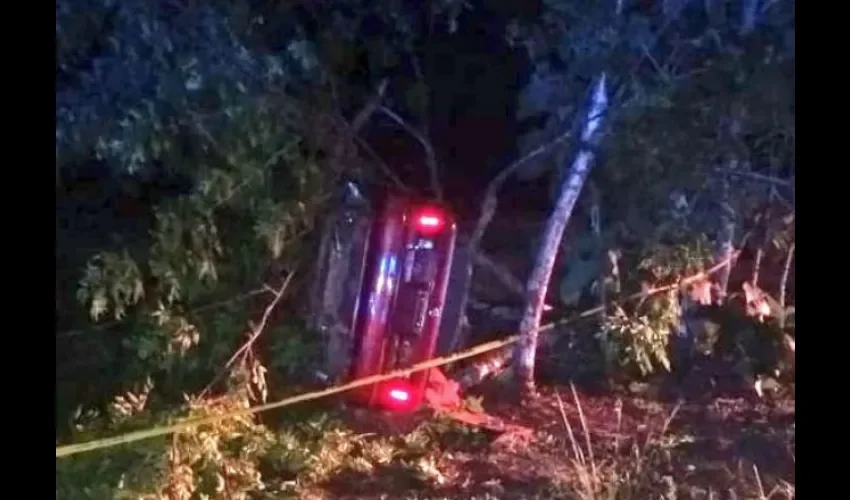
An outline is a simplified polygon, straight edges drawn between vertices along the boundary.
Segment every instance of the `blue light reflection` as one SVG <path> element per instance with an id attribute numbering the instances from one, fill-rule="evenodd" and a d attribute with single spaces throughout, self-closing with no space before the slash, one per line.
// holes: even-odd
<path id="1" fill-rule="evenodd" d="M 391 293 L 394 286 L 394 282 L 398 269 L 398 264 L 396 256 L 386 251 L 380 259 L 375 294 L 370 302 L 370 315 L 374 316 L 378 314 L 383 315 L 388 304 L 388 301 L 383 300 L 385 288 Z M 379 303 L 383 306 L 380 312 L 378 311 Z"/>

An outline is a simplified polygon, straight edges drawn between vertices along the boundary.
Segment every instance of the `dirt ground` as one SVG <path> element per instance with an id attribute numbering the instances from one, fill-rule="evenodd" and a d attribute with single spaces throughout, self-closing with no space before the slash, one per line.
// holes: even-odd
<path id="1" fill-rule="evenodd" d="M 473 436 L 445 435 L 438 450 L 433 450 L 416 464 L 397 462 L 364 474 L 346 470 L 320 486 L 304 498 L 529 499 L 533 498 L 686 499 L 794 498 L 795 470 L 795 402 L 792 395 L 773 396 L 702 394 L 689 400 L 663 400 L 653 397 L 587 393 L 564 385 L 540 386 L 538 398 L 520 402 L 505 397 L 506 389 L 494 383 L 482 388 L 481 401 L 486 412 L 530 429 L 531 433 L 492 434 L 484 431 Z M 404 425 L 397 422 L 389 425 L 404 433 Z"/>

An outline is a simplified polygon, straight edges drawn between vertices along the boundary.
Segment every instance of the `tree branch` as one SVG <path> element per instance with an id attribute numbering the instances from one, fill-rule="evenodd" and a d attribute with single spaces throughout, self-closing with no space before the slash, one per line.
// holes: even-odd
<path id="1" fill-rule="evenodd" d="M 284 293 L 295 273 L 291 272 L 285 279 L 281 286 L 278 290 L 274 290 L 269 287 L 267 289 L 275 294 L 273 299 L 265 309 L 259 323 L 255 325 L 251 325 L 251 332 L 248 339 L 231 357 L 225 365 L 227 369 L 237 360 L 239 356 L 249 350 L 254 343 L 266 328 L 269 317 L 274 310 L 281 299 Z"/>
<path id="2" fill-rule="evenodd" d="M 784 331 L 786 320 L 786 315 L 787 285 L 789 278 L 791 266 L 795 252 L 795 243 L 792 242 L 788 250 L 780 283 L 779 298 L 779 302 L 781 310 L 779 316 L 780 326 Z"/>
<path id="3" fill-rule="evenodd" d="M 571 130 L 561 134 L 552 140 L 534 149 L 500 171 L 488 184 L 481 205 L 480 214 L 472 233 L 467 243 L 467 250 L 469 257 L 465 271 L 467 279 L 463 280 L 464 290 L 460 298 L 459 310 L 463 315 L 467 308 L 473 270 L 473 266 L 482 262 L 478 258 L 480 243 L 483 235 L 494 217 L 498 204 L 498 194 L 506 181 L 529 162 L 551 152 L 557 146 L 565 142 L 573 136 Z M 463 327 L 463 322 L 459 321 L 452 336 L 451 348 L 456 349 Z M 519 290 L 524 298 L 524 287 L 520 283 Z M 512 287 L 509 283 L 503 283 L 510 288 Z"/>
<path id="4" fill-rule="evenodd" d="M 410 191 L 410 188 L 393 172 L 391 168 L 365 140 L 358 135 L 354 135 L 355 139 L 357 142 L 365 151 L 378 165 L 384 173 L 393 183 L 397 188 L 406 191 Z"/>
<path id="5" fill-rule="evenodd" d="M 360 137 L 359 133 L 365 124 L 379 108 L 384 97 L 388 83 L 387 79 L 383 79 L 378 85 L 374 94 L 359 112 L 349 121 L 345 123 L 352 140 L 366 152 L 375 161 L 378 166 L 391 181 L 400 189 L 407 191 L 409 189 L 380 157 L 368 143 Z"/>
<path id="6" fill-rule="evenodd" d="M 389 117 L 403 128 L 419 142 L 425 151 L 426 157 L 426 162 L 430 178 L 431 188 L 438 200 L 443 200 L 442 186 L 439 181 L 439 170 L 435 150 L 426 136 L 420 131 L 408 123 L 400 116 L 386 106 L 380 105 L 379 110 Z"/>
<path id="7" fill-rule="evenodd" d="M 357 134 L 366 122 L 381 105 L 388 83 L 387 79 L 383 79 L 379 84 L 374 95 L 367 103 L 355 116 L 350 122 L 350 126 L 352 131 Z"/>
<path id="8" fill-rule="evenodd" d="M 285 291 L 295 274 L 295 272 L 290 272 L 284 280 L 280 287 L 276 291 L 267 285 L 263 288 L 275 294 L 265 309 L 258 324 L 249 324 L 248 340 L 233 354 L 225 364 L 223 369 L 219 373 L 204 389 L 201 393 L 201 397 L 206 396 L 213 387 L 223 378 L 227 371 L 233 364 L 247 353 L 265 329 L 272 313 L 275 309 L 283 296 Z"/>
<path id="9" fill-rule="evenodd" d="M 475 386 L 486 379 L 496 375 L 508 367 L 514 348 L 509 345 L 488 354 L 484 358 L 465 367 L 455 378 L 463 389 Z M 709 269 L 689 276 L 670 284 L 660 285 L 637 292 L 617 301 L 620 305 L 637 300 L 644 300 L 649 297 L 676 289 L 685 290 L 689 285 L 704 280 L 724 268 L 728 262 L 724 261 L 716 264 Z M 586 310 L 574 316 L 549 323 L 536 328 L 536 332 L 542 334 L 549 333 L 557 328 L 575 323 L 580 320 L 597 316 L 605 310 L 601 305 Z M 554 342 L 550 334 L 539 340 L 543 345 Z"/>
<path id="10" fill-rule="evenodd" d="M 768 183 L 780 186 L 793 187 L 793 182 L 785 179 L 753 172 L 721 167 L 714 168 L 714 172 L 725 176 L 727 175 L 743 177 L 756 181 Z"/>
<path id="11" fill-rule="evenodd" d="M 268 287 L 264 287 L 235 295 L 232 297 L 196 306 L 189 307 L 186 314 L 197 314 L 249 299 L 261 294 L 268 293 Z M 122 323 L 123 319 L 95 325 L 88 329 L 74 329 L 56 333 L 56 339 L 75 337 L 85 333 L 96 333 L 103 332 Z"/>
<path id="12" fill-rule="evenodd" d="M 519 279 L 516 278 L 507 267 L 496 262 L 484 253 L 480 251 L 471 257 L 475 265 L 488 270 L 505 288 L 519 296 L 525 298 L 524 286 Z"/>

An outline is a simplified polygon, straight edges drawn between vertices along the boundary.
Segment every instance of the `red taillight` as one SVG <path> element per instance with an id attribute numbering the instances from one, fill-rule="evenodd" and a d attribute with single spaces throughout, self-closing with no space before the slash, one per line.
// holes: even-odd
<path id="1" fill-rule="evenodd" d="M 419 225 L 425 227 L 438 227 L 441 225 L 441 221 L 439 217 L 432 215 L 422 215 L 419 219 Z"/>
<path id="2" fill-rule="evenodd" d="M 414 219 L 415 224 L 418 230 L 424 233 L 429 234 L 439 231 L 445 223 L 443 215 L 439 211 L 432 209 L 426 209 L 419 212 Z"/>
<path id="3" fill-rule="evenodd" d="M 407 381 L 403 379 L 398 379 L 389 382 L 384 385 L 381 391 L 381 399 L 385 407 L 390 410 L 399 411 L 405 411 L 410 410 L 413 404 L 413 390 Z"/>
<path id="4" fill-rule="evenodd" d="M 391 389 L 388 393 L 389 398 L 394 401 L 396 401 L 400 403 L 404 403 L 409 401 L 411 396 L 407 390 L 401 389 L 395 388 L 397 389 Z"/>

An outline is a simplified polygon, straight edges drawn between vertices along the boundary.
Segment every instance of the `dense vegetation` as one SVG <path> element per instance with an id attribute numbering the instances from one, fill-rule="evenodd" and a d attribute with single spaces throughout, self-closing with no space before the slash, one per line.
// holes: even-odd
<path id="1" fill-rule="evenodd" d="M 794 3 L 789 1 L 615 2 L 544 0 L 534 8 L 513 10 L 497 2 L 345 0 L 327 2 L 64 0 L 56 4 L 56 138 L 57 252 L 56 257 L 57 443 L 77 442 L 167 423 L 179 418 L 219 414 L 303 390 L 319 362 L 318 336 L 304 325 L 304 302 L 322 218 L 342 178 L 434 195 L 455 179 L 492 177 L 509 164 L 463 170 L 454 165 L 434 132 L 447 113 L 435 110 L 448 50 L 437 47 L 478 29 L 482 11 L 504 23 L 502 52 L 527 60 L 514 116 L 501 117 L 519 127 L 516 159 L 544 145 L 547 152 L 517 166 L 501 190 L 554 196 L 575 152 L 584 145 L 577 138 L 590 84 L 604 71 L 610 82 L 610 110 L 591 176 L 564 242 L 552 294 L 559 317 L 602 303 L 603 312 L 548 346 L 557 363 L 608 381 L 644 382 L 656 373 L 682 372 L 705 352 L 720 362 L 762 374 L 784 366 L 783 347 L 793 335 L 794 172 Z M 366 470 L 400 459 L 430 471 L 428 450 L 465 431 L 443 423 L 423 426 L 404 436 L 368 441 L 335 419 L 331 409 L 295 408 L 281 417 L 236 417 L 173 436 L 57 460 L 57 498 L 273 498 L 302 494 L 348 467 Z M 733 255 L 737 258 L 712 278 L 688 281 L 683 295 L 674 290 L 625 302 L 628 295 L 680 281 Z M 379 152 L 402 135 L 412 170 Z M 451 71 L 468 71 L 478 99 L 488 99 L 488 81 L 472 66 Z M 551 494 L 558 498 L 603 494 L 583 485 Z M 508 257 L 532 258 L 535 247 L 506 244 Z M 455 199 L 447 192 L 447 202 L 465 210 L 468 198 L 484 199 L 476 191 Z M 483 243 L 509 239 L 491 229 Z"/>

